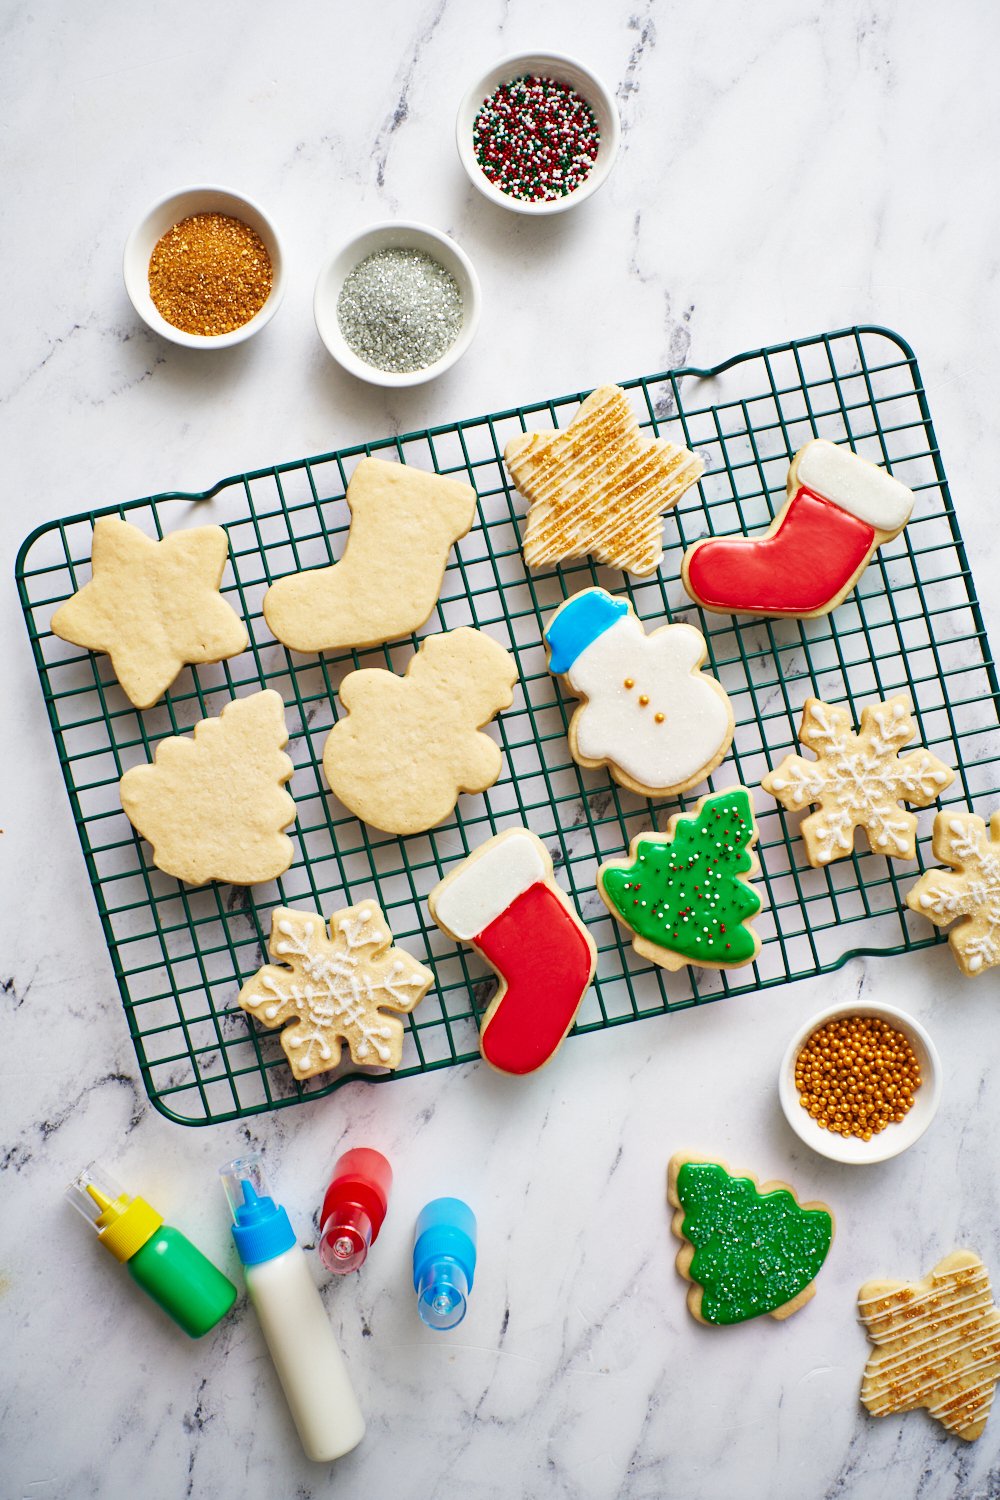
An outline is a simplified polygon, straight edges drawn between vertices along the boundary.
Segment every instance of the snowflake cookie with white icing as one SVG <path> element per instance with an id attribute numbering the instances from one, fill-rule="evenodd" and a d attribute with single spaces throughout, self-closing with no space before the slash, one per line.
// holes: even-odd
<path id="1" fill-rule="evenodd" d="M 681 792 L 704 780 L 727 754 L 735 728 L 730 700 L 719 681 L 700 670 L 708 654 L 705 639 L 699 630 L 685 623 L 663 625 L 648 635 L 629 602 L 594 586 L 572 596 L 555 613 L 544 629 L 551 673 L 564 677 L 572 691 L 583 700 L 572 716 L 568 742 L 575 762 L 590 769 L 607 765 L 616 781 L 641 795 L 660 797 Z"/>
<path id="2" fill-rule="evenodd" d="M 344 1041 L 355 1063 L 394 1069 L 401 1063 L 404 1028 L 398 1014 L 410 1013 L 429 990 L 435 976 L 407 952 L 394 946 L 392 933 L 376 901 L 366 900 L 331 916 L 329 937 L 322 917 L 280 907 L 273 912 L 269 951 L 278 964 L 263 966 L 240 990 L 238 1005 L 270 1029 L 285 1026 L 280 1039 L 295 1078 L 303 1080 L 337 1066 Z"/>
<path id="3" fill-rule="evenodd" d="M 855 829 L 863 828 L 873 852 L 887 857 L 913 859 L 916 853 L 917 816 L 899 806 L 902 801 L 922 808 L 931 805 L 953 780 L 955 772 L 925 748 L 900 756 L 901 749 L 912 740 L 917 730 L 908 696 L 901 694 L 863 708 L 860 731 L 855 733 L 849 710 L 810 697 L 805 704 L 798 739 L 816 753 L 812 762 L 791 754 L 762 778 L 761 787 L 789 811 L 798 811 L 817 803 L 820 809 L 803 820 L 800 828 L 809 864 L 819 868 L 853 853 Z"/>
<path id="4" fill-rule="evenodd" d="M 941 928 L 957 921 L 948 936 L 949 945 L 962 973 L 971 978 L 1000 963 L 1000 809 L 993 813 L 988 826 L 983 818 L 964 811 L 948 809 L 936 814 L 932 845 L 935 858 L 950 866 L 950 870 L 934 869 L 922 875 L 905 897 L 908 906 Z"/>

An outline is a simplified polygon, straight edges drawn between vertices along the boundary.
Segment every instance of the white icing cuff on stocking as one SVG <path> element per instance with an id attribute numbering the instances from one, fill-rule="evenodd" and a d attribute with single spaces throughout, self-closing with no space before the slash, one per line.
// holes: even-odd
<path id="1" fill-rule="evenodd" d="M 516 899 L 533 885 L 548 878 L 550 871 L 541 842 L 527 830 L 519 829 L 490 841 L 481 852 L 471 856 L 431 897 L 432 914 L 436 923 L 459 939 L 469 941 L 480 933 L 513 904 Z"/>
<path id="2" fill-rule="evenodd" d="M 880 468 L 861 458 L 848 448 L 819 438 L 801 449 L 796 471 L 799 484 L 837 505 L 881 531 L 896 532 L 908 521 L 914 502 L 913 492 Z"/>

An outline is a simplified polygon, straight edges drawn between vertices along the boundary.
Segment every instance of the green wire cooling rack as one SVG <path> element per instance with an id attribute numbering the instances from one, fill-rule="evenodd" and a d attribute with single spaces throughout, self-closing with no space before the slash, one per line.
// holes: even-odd
<path id="1" fill-rule="evenodd" d="M 513 433 L 567 422 L 581 394 L 384 440 L 227 479 L 203 495 L 164 494 L 46 524 L 25 540 L 17 562 L 18 586 L 66 785 L 146 1090 L 160 1112 L 187 1125 L 224 1121 L 326 1095 L 353 1076 L 380 1080 L 431 1071 L 478 1057 L 477 1024 L 495 985 L 483 962 L 439 933 L 426 915 L 428 890 L 473 847 L 510 824 L 524 822 L 544 839 L 599 948 L 598 972 L 574 1028 L 587 1032 L 828 971 L 859 953 L 893 953 L 927 946 L 943 938 L 902 905 L 917 870 L 862 851 L 821 871 L 807 865 L 796 822 L 757 791 L 764 911 L 756 922 L 764 943 L 756 964 L 740 970 L 664 972 L 637 957 L 594 891 L 597 864 L 677 809 L 677 802 L 647 802 L 571 762 L 565 733 L 574 705 L 546 670 L 541 624 L 564 597 L 593 582 L 628 595 L 643 621 L 696 621 L 709 641 L 709 663 L 733 701 L 737 727 L 732 751 L 710 781 L 716 790 L 739 779 L 754 789 L 767 768 L 795 746 L 802 705 L 809 694 L 852 707 L 903 689 L 912 696 L 922 741 L 959 772 L 945 800 L 984 811 L 996 804 L 1000 692 L 915 357 L 904 341 L 887 330 L 863 326 L 746 353 L 708 370 L 684 369 L 625 382 L 646 429 L 684 442 L 705 460 L 705 478 L 664 521 L 665 553 L 659 575 L 641 582 L 586 562 L 527 575 L 519 547 L 523 503 L 506 476 L 501 452 Z M 452 554 L 435 614 L 421 633 L 476 624 L 514 652 L 521 677 L 513 706 L 494 725 L 505 755 L 502 777 L 485 796 L 461 797 L 454 817 L 426 834 L 399 840 L 360 825 L 325 788 L 320 759 L 343 675 L 360 664 L 403 668 L 418 638 L 371 651 L 314 657 L 294 656 L 273 640 L 260 612 L 264 590 L 277 577 L 337 559 L 349 525 L 343 497 L 354 463 L 372 453 L 470 480 L 480 496 L 480 519 Z M 156 742 L 265 684 L 282 694 L 291 730 L 296 860 L 279 882 L 253 888 L 186 886 L 158 871 L 119 807 L 118 780 L 127 767 L 150 760 Z M 887 467 L 917 493 L 914 516 L 904 533 L 879 551 L 854 592 L 831 616 L 799 622 L 706 614 L 691 604 L 679 579 L 682 550 L 702 534 L 762 530 L 784 500 L 788 459 L 802 444 L 821 434 Z M 328 913 L 374 893 L 399 942 L 434 969 L 437 985 L 408 1020 L 402 1067 L 390 1075 L 345 1066 L 302 1085 L 292 1078 L 275 1032 L 261 1032 L 235 1005 L 240 984 L 263 962 L 271 911 L 278 903 Z M 79 651 L 50 634 L 51 613 L 88 578 L 93 521 L 101 514 L 121 514 L 151 534 L 211 518 L 227 525 L 232 555 L 224 589 L 250 629 L 250 650 L 229 662 L 184 670 L 162 704 L 141 714 L 123 697 L 106 657 Z M 933 808 L 920 815 L 923 857 Z"/>

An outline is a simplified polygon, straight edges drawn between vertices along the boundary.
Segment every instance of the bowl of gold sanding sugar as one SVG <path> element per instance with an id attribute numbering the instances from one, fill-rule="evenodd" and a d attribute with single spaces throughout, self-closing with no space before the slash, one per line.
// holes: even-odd
<path id="1" fill-rule="evenodd" d="M 318 278 L 313 301 L 317 330 L 328 351 L 348 372 L 371 383 L 388 387 L 412 386 L 436 377 L 455 364 L 471 343 L 479 321 L 481 296 L 478 278 L 470 260 L 452 239 L 428 226 L 409 222 L 385 222 L 372 226 L 350 240 L 325 265 Z"/>
<path id="2" fill-rule="evenodd" d="M 524 53 L 502 59 L 472 84 L 460 104 L 456 122 L 456 141 L 460 160 L 473 185 L 493 203 L 531 217 L 565 212 L 590 198 L 610 175 L 618 150 L 621 130 L 615 99 L 599 77 L 577 60 L 560 53 Z"/>
<path id="3" fill-rule="evenodd" d="M 893 1006 L 869 1000 L 837 1005 L 817 1013 L 797 1031 L 788 1045 L 779 1072 L 779 1100 L 787 1121 L 798 1137 L 815 1152 L 837 1162 L 854 1165 L 881 1162 L 901 1153 L 919 1140 L 933 1120 L 940 1102 L 942 1067 L 936 1048 L 925 1028 L 910 1015 Z"/>
<path id="4" fill-rule="evenodd" d="M 126 290 L 137 313 L 153 331 L 185 347 L 221 349 L 242 342 L 263 329 L 277 310 L 284 292 L 284 267 L 281 243 L 272 221 L 253 200 L 220 186 L 196 186 L 170 194 L 153 205 L 131 232 L 125 246 L 123 267 Z"/>

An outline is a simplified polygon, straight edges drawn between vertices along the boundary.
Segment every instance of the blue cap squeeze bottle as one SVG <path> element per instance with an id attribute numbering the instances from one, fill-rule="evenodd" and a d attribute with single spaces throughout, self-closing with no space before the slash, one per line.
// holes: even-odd
<path id="1" fill-rule="evenodd" d="M 465 1316 L 468 1297 L 472 1290 L 476 1261 L 477 1226 L 474 1212 L 462 1201 L 455 1198 L 441 1198 L 430 1201 L 423 1209 L 416 1220 L 413 1254 L 413 1279 L 419 1315 L 428 1328 L 447 1330 L 458 1326 Z"/>
<path id="2" fill-rule="evenodd" d="M 247 1287 L 306 1455 L 316 1462 L 329 1462 L 354 1449 L 364 1436 L 365 1426 L 342 1356 L 320 1296 L 284 1208 L 274 1202 L 258 1154 L 233 1160 L 219 1171 L 234 1220 L 232 1234 L 243 1266 Z"/>

